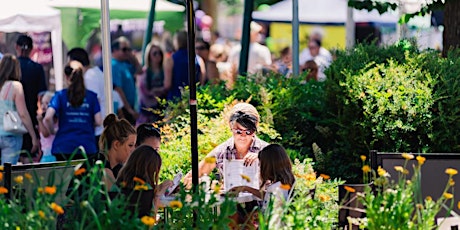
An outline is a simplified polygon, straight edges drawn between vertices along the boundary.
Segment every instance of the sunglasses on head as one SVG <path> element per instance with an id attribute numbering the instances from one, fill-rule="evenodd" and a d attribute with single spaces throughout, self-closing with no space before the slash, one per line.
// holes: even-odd
<path id="1" fill-rule="evenodd" d="M 124 47 L 119 49 L 123 52 L 130 52 L 132 49 L 128 47 Z"/>
<path id="2" fill-rule="evenodd" d="M 234 133 L 240 135 L 244 134 L 243 133 L 247 135 L 251 135 L 256 131 L 254 130 L 245 130 L 237 129 L 233 129 Z"/>

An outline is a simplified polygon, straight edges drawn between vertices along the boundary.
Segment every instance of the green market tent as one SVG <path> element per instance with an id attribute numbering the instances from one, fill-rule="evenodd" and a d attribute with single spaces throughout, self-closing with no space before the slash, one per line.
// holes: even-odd
<path id="1" fill-rule="evenodd" d="M 49 0 L 48 4 L 53 7 L 57 8 L 61 10 L 62 31 L 62 38 L 68 49 L 76 47 L 85 47 L 89 37 L 94 29 L 100 28 L 101 14 L 101 2 L 98 0 Z M 110 16 L 111 19 L 147 19 L 151 5 L 151 0 L 109 0 Z M 173 31 L 183 28 L 185 19 L 185 7 L 180 5 L 168 2 L 165 0 L 156 0 L 155 11 L 155 21 L 165 21 L 164 30 Z"/>

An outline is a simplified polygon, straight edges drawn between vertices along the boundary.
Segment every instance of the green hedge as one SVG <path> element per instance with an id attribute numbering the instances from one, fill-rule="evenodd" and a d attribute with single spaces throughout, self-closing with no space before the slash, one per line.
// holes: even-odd
<path id="1" fill-rule="evenodd" d="M 305 82 L 305 75 L 289 78 L 275 74 L 243 77 L 237 78 L 233 89 L 229 90 L 223 85 L 198 87 L 198 109 L 200 116 L 206 117 L 199 120 L 200 131 L 203 141 L 199 142 L 200 153 L 204 155 L 211 150 L 212 146 L 230 136 L 226 124 L 221 125 L 216 133 L 210 128 L 215 123 L 212 119 L 222 120 L 220 114 L 226 106 L 236 100 L 248 101 L 256 107 L 261 115 L 262 132 L 259 134 L 265 141 L 278 142 L 290 150 L 291 157 L 302 159 L 310 157 L 315 159 L 315 169 L 320 173 L 324 173 L 353 182 L 358 182 L 361 174 L 359 156 L 368 154 L 370 150 L 398 152 L 459 152 L 460 128 L 459 90 L 460 60 L 453 52 L 448 58 L 441 58 L 437 51 L 420 51 L 406 41 L 395 45 L 386 47 L 378 47 L 374 45 L 359 45 L 351 50 L 340 50 L 335 53 L 335 60 L 326 71 L 327 78 L 325 82 Z M 185 128 L 188 124 L 188 96 L 186 92 L 183 100 L 177 104 L 169 106 L 167 120 L 158 125 L 183 123 Z M 214 138 L 211 146 L 208 136 Z"/>

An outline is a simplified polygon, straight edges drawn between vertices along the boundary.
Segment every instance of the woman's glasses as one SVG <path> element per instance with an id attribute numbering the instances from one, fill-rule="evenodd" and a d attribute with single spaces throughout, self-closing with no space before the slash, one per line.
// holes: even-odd
<path id="1" fill-rule="evenodd" d="M 245 130 L 237 129 L 233 129 L 233 131 L 235 134 L 242 135 L 243 133 L 247 135 L 251 135 L 256 131 L 254 130 Z"/>

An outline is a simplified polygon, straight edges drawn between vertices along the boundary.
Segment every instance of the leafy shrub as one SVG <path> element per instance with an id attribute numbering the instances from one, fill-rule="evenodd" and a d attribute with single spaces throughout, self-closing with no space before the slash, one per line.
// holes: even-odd
<path id="1" fill-rule="evenodd" d="M 350 226 L 353 224 L 361 225 L 360 228 L 373 230 L 378 229 L 435 229 L 437 226 L 435 222 L 435 217 L 442 208 L 447 207 L 447 217 L 453 207 L 454 202 L 453 197 L 453 175 L 457 174 L 457 170 L 448 167 L 445 172 L 449 176 L 447 180 L 441 196 L 437 199 L 430 197 L 422 197 L 421 192 L 421 169 L 426 159 L 420 155 L 416 157 L 411 154 L 403 153 L 401 156 L 405 158 L 404 165 L 393 166 L 398 174 L 395 181 L 389 179 L 390 175 L 385 169 L 379 167 L 377 171 L 370 170 L 370 166 L 366 164 L 365 158 L 363 158 L 363 173 L 365 183 L 373 182 L 373 184 L 366 186 L 363 193 L 357 193 L 358 198 L 363 204 L 365 209 L 366 217 L 360 220 L 349 218 Z M 407 169 L 415 157 L 418 162 L 414 164 L 413 169 Z M 348 192 L 353 193 L 355 192 L 353 188 L 345 187 Z M 412 170 L 412 176 L 408 179 L 409 170 Z"/>

